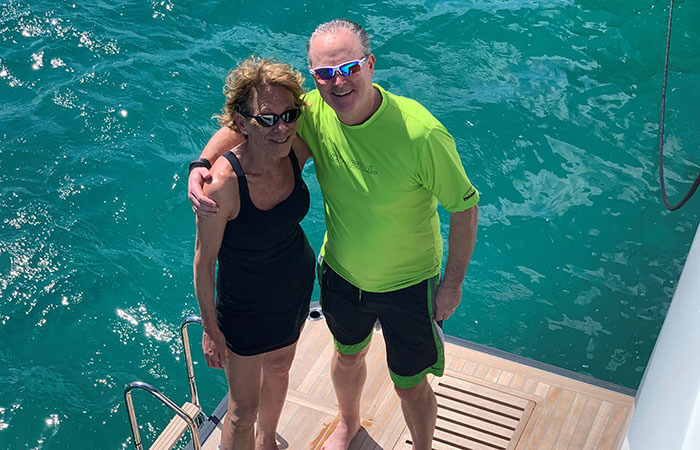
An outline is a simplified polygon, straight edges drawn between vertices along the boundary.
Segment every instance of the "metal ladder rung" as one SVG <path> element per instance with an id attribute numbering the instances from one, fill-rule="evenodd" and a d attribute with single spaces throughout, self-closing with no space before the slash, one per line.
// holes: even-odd
<path id="1" fill-rule="evenodd" d="M 150 448 L 150 450 L 171 450 L 175 444 L 183 435 L 188 428 L 187 422 L 176 414 L 170 422 Z M 195 421 L 201 411 L 201 407 L 187 401 L 182 407 L 182 410 Z"/>

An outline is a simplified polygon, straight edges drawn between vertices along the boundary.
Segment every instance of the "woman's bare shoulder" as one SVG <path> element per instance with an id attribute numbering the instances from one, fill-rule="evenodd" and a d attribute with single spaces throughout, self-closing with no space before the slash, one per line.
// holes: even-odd
<path id="1" fill-rule="evenodd" d="M 302 170 L 307 160 L 312 158 L 312 154 L 309 147 L 300 135 L 297 134 L 293 143 L 292 148 L 299 162 L 300 168 Z"/>
<path id="2" fill-rule="evenodd" d="M 220 209 L 229 215 L 235 210 L 237 210 L 240 203 L 238 181 L 237 177 L 230 163 L 224 156 L 220 156 L 214 163 L 210 171 L 211 180 L 205 183 L 203 187 L 203 192 L 209 197 L 216 202 Z"/>

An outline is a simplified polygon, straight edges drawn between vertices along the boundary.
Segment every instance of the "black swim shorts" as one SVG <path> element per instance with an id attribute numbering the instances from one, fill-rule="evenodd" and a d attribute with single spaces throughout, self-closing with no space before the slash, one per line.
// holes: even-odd
<path id="1" fill-rule="evenodd" d="M 438 275 L 411 286 L 394 291 L 378 293 L 361 290 L 340 276 L 323 261 L 318 268 L 318 280 L 321 287 L 321 306 L 329 328 L 334 337 L 336 349 L 342 354 L 353 354 L 365 348 L 370 343 L 374 324 L 379 319 L 387 350 L 387 360 L 392 381 L 398 388 L 408 388 L 416 386 L 429 372 L 440 377 L 444 371 L 444 340 L 441 328 L 433 319 L 433 312 L 438 280 Z"/>

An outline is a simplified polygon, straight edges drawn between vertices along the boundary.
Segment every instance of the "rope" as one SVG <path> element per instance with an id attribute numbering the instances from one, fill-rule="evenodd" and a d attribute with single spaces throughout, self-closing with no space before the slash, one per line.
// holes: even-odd
<path id="1" fill-rule="evenodd" d="M 666 207 L 672 211 L 676 210 L 683 206 L 692 196 L 700 185 L 700 173 L 699 173 L 690 189 L 683 199 L 677 205 L 671 205 L 668 200 L 665 186 L 663 166 L 663 153 L 664 131 L 665 107 L 667 79 L 671 33 L 671 29 L 674 0 L 670 0 L 669 17 L 665 57 L 665 62 L 663 82 L 659 136 L 659 167 L 660 185 L 663 201 Z"/>

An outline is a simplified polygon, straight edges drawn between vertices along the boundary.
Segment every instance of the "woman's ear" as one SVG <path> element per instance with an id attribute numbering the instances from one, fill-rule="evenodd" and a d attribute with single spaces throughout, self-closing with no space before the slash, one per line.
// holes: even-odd
<path id="1" fill-rule="evenodd" d="M 245 123 L 244 118 L 239 112 L 235 112 L 234 115 L 233 120 L 234 130 L 237 131 L 245 136 L 249 133 L 245 130 Z"/>

